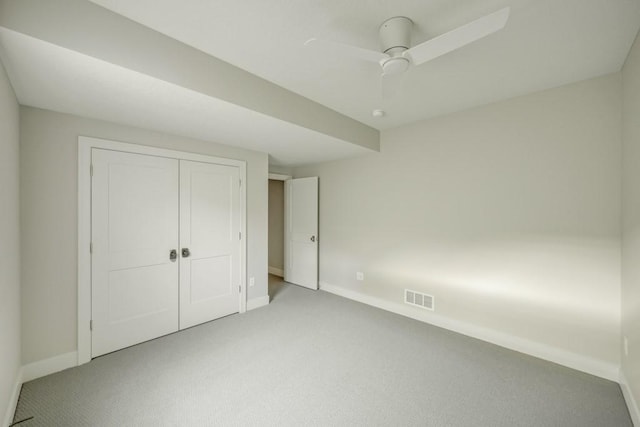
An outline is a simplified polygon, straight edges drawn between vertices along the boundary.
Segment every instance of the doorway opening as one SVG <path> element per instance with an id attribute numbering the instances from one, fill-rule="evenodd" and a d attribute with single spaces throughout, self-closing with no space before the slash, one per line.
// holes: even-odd
<path id="1" fill-rule="evenodd" d="M 290 175 L 269 174 L 268 189 L 268 271 L 269 275 L 268 286 L 268 294 L 271 302 L 281 288 L 281 284 L 284 279 L 284 260 L 285 252 L 284 248 L 285 220 L 284 216 L 285 210 L 285 202 L 284 198 L 285 186 L 284 184 L 287 179 L 291 179 Z"/>
<path id="2" fill-rule="evenodd" d="M 270 277 L 276 278 L 280 276 L 290 283 L 314 290 L 318 290 L 318 177 L 309 177 L 293 179 L 289 176 L 269 174 L 269 230 L 268 235 L 269 251 L 268 256 Z"/>

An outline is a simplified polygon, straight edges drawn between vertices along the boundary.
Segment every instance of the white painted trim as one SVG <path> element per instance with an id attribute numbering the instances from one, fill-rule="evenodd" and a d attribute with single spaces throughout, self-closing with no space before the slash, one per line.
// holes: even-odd
<path id="1" fill-rule="evenodd" d="M 75 351 L 56 356 L 51 358 L 31 363 L 22 367 L 22 378 L 23 382 L 27 382 L 39 378 L 70 368 L 77 366 L 78 353 Z"/>
<path id="2" fill-rule="evenodd" d="M 247 311 L 247 300 L 248 296 L 247 281 L 247 210 L 246 196 L 247 180 L 246 161 L 235 161 L 239 163 L 239 172 L 241 181 L 240 196 L 241 226 L 241 274 L 240 281 L 241 291 L 239 313 L 243 313 Z"/>
<path id="3" fill-rule="evenodd" d="M 269 266 L 268 269 L 268 273 L 279 277 L 284 278 L 284 271 L 285 270 L 274 267 Z"/>
<path id="4" fill-rule="evenodd" d="M 284 242 L 283 240 L 284 257 L 283 261 L 284 267 L 284 273 L 282 277 L 285 280 L 290 277 L 291 266 L 290 253 L 290 242 L 289 244 L 290 233 L 288 227 L 290 219 L 290 196 L 292 180 L 284 181 L 284 210 L 283 214 L 284 218 Z"/>
<path id="5" fill-rule="evenodd" d="M 77 216 L 78 226 L 78 251 L 77 255 L 78 261 L 77 284 L 78 288 L 77 293 L 77 327 L 78 365 L 91 361 L 91 332 L 89 328 L 89 323 L 91 319 L 91 256 L 89 251 L 91 239 L 91 178 L 90 174 L 91 154 L 92 143 L 84 141 L 81 136 L 78 146 L 78 212 Z"/>
<path id="6" fill-rule="evenodd" d="M 626 403 L 633 423 L 635 427 L 640 427 L 640 411 L 638 403 L 630 387 L 627 379 L 622 369 L 620 369 L 619 383 Z"/>
<path id="7" fill-rule="evenodd" d="M 213 156 L 121 142 L 83 136 L 79 136 L 78 141 L 78 264 L 77 280 L 78 282 L 77 299 L 78 320 L 77 329 L 78 344 L 77 359 L 78 365 L 91 361 L 91 333 L 89 329 L 89 323 L 91 319 L 91 260 L 89 249 L 91 241 L 91 178 L 90 174 L 91 150 L 97 148 L 139 154 L 226 165 L 238 167 L 242 185 L 240 190 L 241 212 L 241 231 L 242 235 L 241 244 L 241 277 L 239 303 L 239 313 L 247 311 L 247 289 L 246 284 L 247 270 L 246 190 L 247 184 L 246 161 L 222 158 Z"/>
<path id="8" fill-rule="evenodd" d="M 584 372 L 616 382 L 619 380 L 619 368 L 616 364 L 606 362 L 537 342 L 502 333 L 492 329 L 480 327 L 469 323 L 463 322 L 399 303 L 364 294 L 320 281 L 320 289 L 334 294 L 414 319 L 513 350 Z"/>
<path id="9" fill-rule="evenodd" d="M 269 295 L 265 296 L 251 299 L 247 301 L 247 311 L 253 310 L 268 305 L 270 300 Z"/>
<path id="10" fill-rule="evenodd" d="M 159 148 L 154 146 L 149 146 L 103 139 L 93 137 L 79 136 L 79 143 L 87 144 L 91 148 L 98 148 L 117 151 L 178 159 L 209 163 L 213 162 L 219 164 L 233 166 L 239 166 L 246 163 L 245 161 L 225 158 L 202 154 L 175 150 Z"/>
<path id="11" fill-rule="evenodd" d="M 23 370 L 21 367 L 16 374 L 16 379 L 12 393 L 5 413 L 3 426 L 9 426 L 13 421 L 14 415 L 16 410 L 21 389 L 23 382 Z"/>
<path id="12" fill-rule="evenodd" d="M 281 174 L 269 173 L 268 178 L 270 180 L 286 181 L 287 180 L 292 179 L 292 176 L 288 175 Z"/>

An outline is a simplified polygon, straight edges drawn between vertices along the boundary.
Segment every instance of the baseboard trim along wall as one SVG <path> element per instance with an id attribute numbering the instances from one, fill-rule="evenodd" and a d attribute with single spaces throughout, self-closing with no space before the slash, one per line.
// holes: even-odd
<path id="1" fill-rule="evenodd" d="M 78 366 L 78 352 L 74 351 L 50 358 L 28 364 L 23 366 L 21 372 L 20 384 L 73 367 Z M 247 310 L 253 310 L 268 305 L 270 301 L 269 295 L 251 299 L 247 301 Z"/>
<path id="2" fill-rule="evenodd" d="M 24 383 L 35 379 L 61 371 L 78 365 L 78 355 L 77 351 L 74 351 L 56 356 L 51 358 L 31 363 L 22 367 L 22 379 Z"/>
<path id="3" fill-rule="evenodd" d="M 630 387 L 627 379 L 624 373 L 620 369 L 620 374 L 619 381 L 623 395 L 633 422 L 634 426 L 640 426 L 640 410 L 636 399 Z"/>
<path id="4" fill-rule="evenodd" d="M 23 382 L 23 371 L 21 367 L 16 376 L 14 387 L 4 418 L 4 422 L 2 425 L 3 427 L 12 424 L 20 393 Z"/>
<path id="5" fill-rule="evenodd" d="M 274 267 L 269 266 L 268 269 L 268 273 L 279 277 L 284 278 L 284 271 L 281 269 Z"/>
<path id="6" fill-rule="evenodd" d="M 268 295 L 265 296 L 261 297 L 252 299 L 247 301 L 247 308 L 246 306 L 247 311 L 248 311 L 269 305 L 270 299 Z"/>
<path id="7" fill-rule="evenodd" d="M 619 367 L 615 365 L 540 343 L 501 333 L 497 331 L 448 318 L 429 312 L 418 312 L 412 307 L 402 304 L 367 295 L 324 282 L 320 282 L 320 289 L 337 295 L 433 325 L 494 344 L 587 373 L 616 382 L 619 382 Z"/>

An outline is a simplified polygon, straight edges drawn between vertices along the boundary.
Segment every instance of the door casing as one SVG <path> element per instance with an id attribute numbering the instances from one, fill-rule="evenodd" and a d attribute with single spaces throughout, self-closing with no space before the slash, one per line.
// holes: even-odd
<path id="1" fill-rule="evenodd" d="M 77 274 L 78 292 L 77 296 L 78 320 L 77 328 L 78 348 L 78 365 L 91 361 L 91 332 L 90 328 L 91 312 L 91 166 L 91 153 L 93 148 L 97 148 L 139 154 L 143 154 L 191 161 L 229 165 L 238 167 L 241 181 L 240 196 L 241 228 L 241 268 L 239 306 L 239 313 L 246 312 L 246 299 L 247 295 L 246 276 L 246 161 L 230 159 L 140 145 L 84 136 L 79 136 L 78 141 L 78 268 Z"/>

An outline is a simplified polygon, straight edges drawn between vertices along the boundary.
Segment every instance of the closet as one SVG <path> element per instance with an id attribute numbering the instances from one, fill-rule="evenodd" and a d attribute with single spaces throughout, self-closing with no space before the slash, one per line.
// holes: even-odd
<path id="1" fill-rule="evenodd" d="M 211 162 L 127 152 L 93 147 L 91 151 L 91 358 L 237 312 L 241 309 L 242 281 L 242 225 L 241 174 L 245 171 L 231 161 L 216 163 L 213 157 Z"/>

